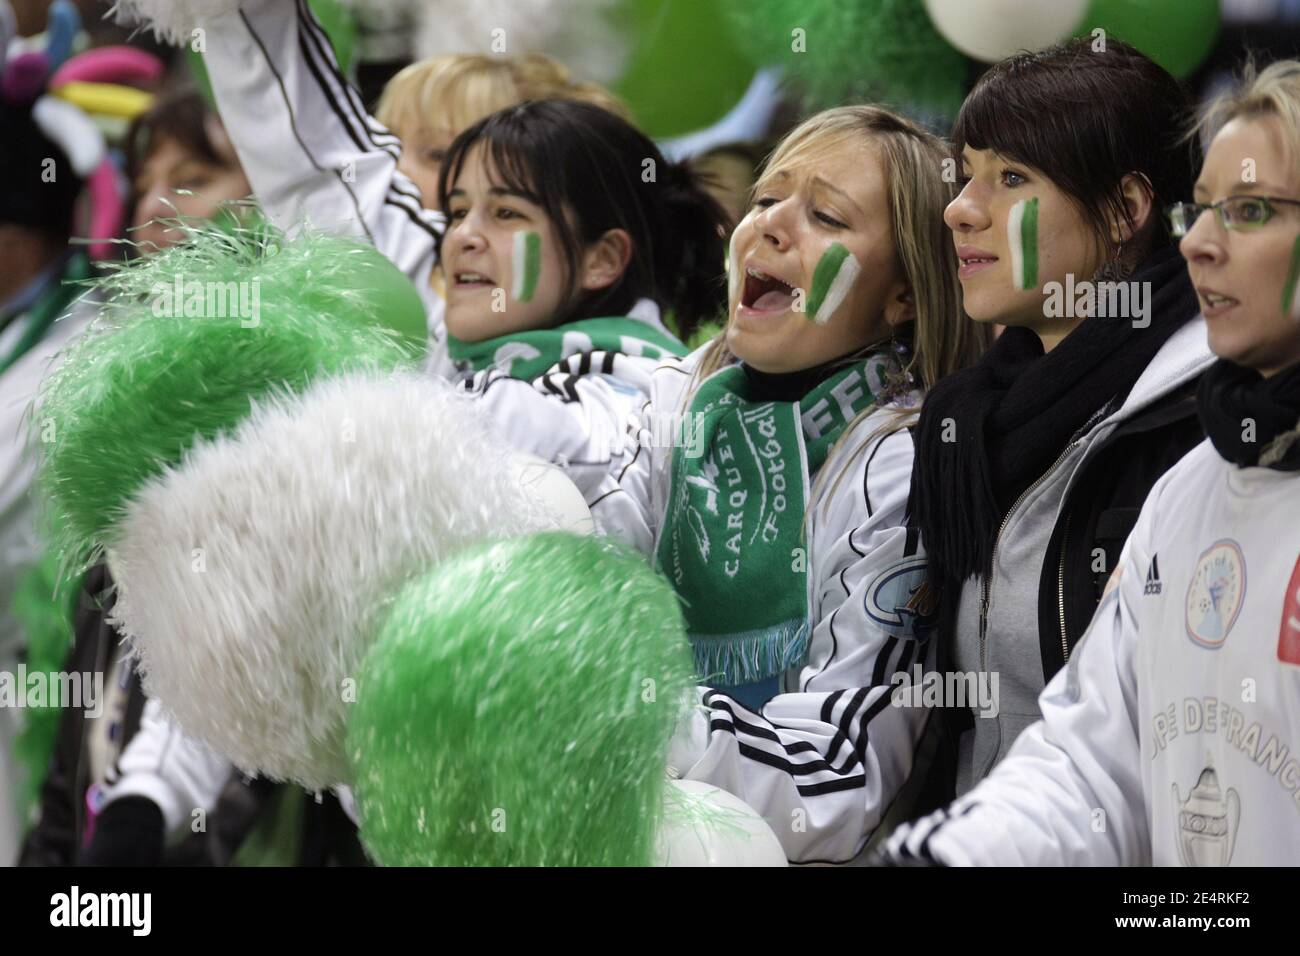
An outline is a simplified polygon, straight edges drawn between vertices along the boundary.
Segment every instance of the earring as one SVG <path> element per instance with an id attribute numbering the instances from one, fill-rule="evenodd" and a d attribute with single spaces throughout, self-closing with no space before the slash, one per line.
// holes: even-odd
<path id="1" fill-rule="evenodd" d="M 1123 262 L 1123 256 L 1124 248 L 1122 244 L 1115 247 L 1110 258 L 1100 266 L 1092 278 L 1093 283 L 1122 281 L 1127 276 L 1128 271 Z"/>

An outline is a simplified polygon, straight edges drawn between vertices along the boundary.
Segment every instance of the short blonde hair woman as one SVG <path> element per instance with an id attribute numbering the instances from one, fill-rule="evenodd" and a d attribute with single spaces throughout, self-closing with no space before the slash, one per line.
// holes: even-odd
<path id="1" fill-rule="evenodd" d="M 426 206 L 433 206 L 437 196 L 438 176 L 444 154 L 457 134 L 492 113 L 527 100 L 567 98 L 593 104 L 628 120 L 631 116 L 619 99 L 598 84 L 574 81 L 563 64 L 542 54 L 531 53 L 507 57 L 478 54 L 453 54 L 428 58 L 407 66 L 388 82 L 377 106 L 376 118 L 403 141 L 404 147 L 399 168 L 419 186 Z"/>

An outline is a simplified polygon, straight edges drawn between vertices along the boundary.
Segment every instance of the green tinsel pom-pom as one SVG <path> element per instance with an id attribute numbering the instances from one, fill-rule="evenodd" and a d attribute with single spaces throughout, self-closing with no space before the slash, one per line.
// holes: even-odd
<path id="1" fill-rule="evenodd" d="M 806 96 L 808 108 L 819 109 L 855 102 L 875 102 L 916 113 L 953 117 L 965 95 L 967 60 L 937 32 L 920 0 L 722 0 L 743 47 L 750 50 L 758 65 L 780 65 Z"/>
<path id="2" fill-rule="evenodd" d="M 60 582 L 58 561 L 47 551 L 39 561 L 21 576 L 13 596 L 10 611 L 21 626 L 26 640 L 26 664 L 28 673 L 56 674 L 64 671 L 68 655 L 73 646 L 75 609 L 79 594 L 80 579 Z M 23 727 L 13 745 L 14 758 L 24 770 L 22 795 L 24 818 L 38 804 L 40 790 L 56 745 L 62 711 L 56 706 L 37 706 L 29 703 L 23 712 Z"/>
<path id="3" fill-rule="evenodd" d="M 73 342 L 44 384 L 31 419 L 32 440 L 43 461 L 38 483 L 57 528 L 56 549 L 69 572 L 85 567 L 106 544 L 127 500 L 143 482 L 180 460 L 187 448 L 237 424 L 249 414 L 251 400 L 274 391 L 299 392 L 316 379 L 359 369 L 392 369 L 414 360 L 422 346 L 423 310 L 413 287 L 373 248 L 356 240 L 311 233 L 289 240 L 263 224 L 251 227 L 220 225 L 186 226 L 188 240 L 120 267 L 93 284 L 104 305 L 90 331 Z"/>
<path id="4" fill-rule="evenodd" d="M 387 865 L 648 865 L 654 859 L 654 841 L 663 817 L 668 744 L 694 677 L 678 603 L 669 586 L 639 556 L 595 539 L 551 532 L 494 544 L 455 557 L 403 589 L 361 668 L 347 735 L 365 844 L 377 862 Z"/>

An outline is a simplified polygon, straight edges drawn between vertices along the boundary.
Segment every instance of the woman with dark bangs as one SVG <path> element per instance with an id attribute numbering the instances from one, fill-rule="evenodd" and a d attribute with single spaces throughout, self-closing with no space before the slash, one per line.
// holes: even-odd
<path id="1" fill-rule="evenodd" d="M 166 220 L 207 221 L 217 216 L 223 204 L 245 199 L 253 192 L 221 120 L 196 90 L 183 90 L 165 94 L 133 123 L 127 137 L 128 174 L 132 188 L 130 236 L 138 252 L 155 252 L 184 238 L 184 232 Z"/>
<path id="2" fill-rule="evenodd" d="M 956 248 L 965 309 L 976 322 L 1007 326 L 983 361 L 938 383 L 927 398 L 917 432 L 918 464 L 913 477 L 916 508 L 933 580 L 942 587 L 941 633 L 946 671 L 978 676 L 977 700 L 949 700 L 935 783 L 952 784 L 960 795 L 986 776 L 1039 714 L 1037 699 L 1047 680 L 1066 662 L 1091 618 L 1144 499 L 1159 476 L 1204 437 L 1193 402 L 1198 378 L 1212 361 L 1195 293 L 1161 210 L 1191 190 L 1195 161 L 1181 134 L 1189 104 L 1176 79 L 1136 50 L 1116 40 L 1095 51 L 1090 40 L 1077 40 L 1037 53 L 1024 53 L 997 64 L 982 77 L 960 110 L 953 136 L 963 189 L 944 214 Z M 1158 567 L 1152 562 L 1149 587 L 1160 588 Z"/>

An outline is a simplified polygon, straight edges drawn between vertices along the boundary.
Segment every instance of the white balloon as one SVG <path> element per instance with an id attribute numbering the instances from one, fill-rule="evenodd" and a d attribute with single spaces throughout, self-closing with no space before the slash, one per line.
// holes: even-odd
<path id="1" fill-rule="evenodd" d="M 527 496 L 535 500 L 549 511 L 556 522 L 557 529 L 584 536 L 595 534 L 594 520 L 579 489 L 560 468 L 532 455 L 514 451 L 509 460 L 509 466 Z"/>
<path id="2" fill-rule="evenodd" d="M 772 829 L 756 811 L 735 795 L 703 782 L 674 779 L 666 796 L 665 821 L 658 838 L 658 864 L 671 867 L 782 867 L 787 865 L 786 857 Z"/>
<path id="3" fill-rule="evenodd" d="M 976 59 L 989 63 L 1001 60 L 1021 50 L 1038 50 L 1064 39 L 1080 26 L 1091 0 L 953 0 L 925 0 L 925 7 L 938 32 L 958 50 Z"/>

